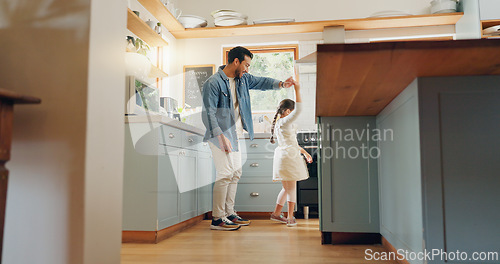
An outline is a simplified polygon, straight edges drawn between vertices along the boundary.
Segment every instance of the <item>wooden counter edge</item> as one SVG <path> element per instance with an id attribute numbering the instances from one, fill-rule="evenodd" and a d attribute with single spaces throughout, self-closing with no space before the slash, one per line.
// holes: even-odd
<path id="1" fill-rule="evenodd" d="M 0 99 L 8 101 L 12 101 L 15 104 L 37 104 L 41 103 L 41 99 L 40 99 L 36 97 L 22 95 L 12 91 L 0 88 Z"/>

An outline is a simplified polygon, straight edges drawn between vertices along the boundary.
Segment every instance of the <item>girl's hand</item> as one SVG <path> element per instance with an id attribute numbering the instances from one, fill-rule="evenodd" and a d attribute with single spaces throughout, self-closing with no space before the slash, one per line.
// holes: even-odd
<path id="1" fill-rule="evenodd" d="M 294 87 L 296 91 L 300 90 L 300 85 L 298 81 L 292 79 L 291 81 L 294 86 Z"/>
<path id="2" fill-rule="evenodd" d="M 313 160 L 310 154 L 309 153 L 305 153 L 305 156 L 307 163 L 312 163 Z"/>

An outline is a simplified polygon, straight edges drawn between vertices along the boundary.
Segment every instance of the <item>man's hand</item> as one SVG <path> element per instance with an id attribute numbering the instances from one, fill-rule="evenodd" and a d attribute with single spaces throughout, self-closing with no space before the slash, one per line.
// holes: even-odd
<path id="1" fill-rule="evenodd" d="M 217 136 L 219 143 L 220 149 L 225 152 L 228 153 L 232 152 L 232 146 L 230 141 L 226 136 L 225 138 L 224 134 L 221 134 Z"/>
<path id="2" fill-rule="evenodd" d="M 283 81 L 283 87 L 286 88 L 290 88 L 293 84 L 293 77 L 289 77 L 284 83 Z"/>

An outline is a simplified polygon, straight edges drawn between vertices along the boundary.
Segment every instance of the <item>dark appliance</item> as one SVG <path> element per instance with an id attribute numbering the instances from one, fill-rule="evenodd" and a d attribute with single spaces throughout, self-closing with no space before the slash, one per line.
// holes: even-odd
<path id="1" fill-rule="evenodd" d="M 309 206 L 309 218 L 319 218 L 318 193 L 318 166 L 317 162 L 318 158 L 318 135 L 316 131 L 298 131 L 297 136 L 298 144 L 303 148 L 313 157 L 313 163 L 307 163 L 307 167 L 309 174 L 309 179 L 297 182 L 297 207 L 296 218 L 304 218 L 304 206 Z"/>

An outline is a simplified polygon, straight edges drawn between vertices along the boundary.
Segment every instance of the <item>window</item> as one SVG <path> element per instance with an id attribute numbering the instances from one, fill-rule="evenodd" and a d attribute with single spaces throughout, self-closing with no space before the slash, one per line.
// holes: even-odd
<path id="1" fill-rule="evenodd" d="M 249 72 L 256 76 L 269 77 L 284 81 L 291 76 L 297 79 L 294 68 L 294 60 L 298 60 L 298 45 L 283 45 L 279 46 L 268 46 L 252 47 L 244 46 L 254 54 Z M 262 91 L 258 90 L 250 90 L 251 103 L 252 109 L 252 116 L 255 133 L 269 133 L 271 129 L 273 119 L 278 105 L 281 100 L 288 98 L 293 99 L 293 89 L 281 89 L 279 90 Z M 233 47 L 228 47 L 223 50 L 224 57 L 223 60 L 227 64 L 227 57 L 229 50 Z"/>

